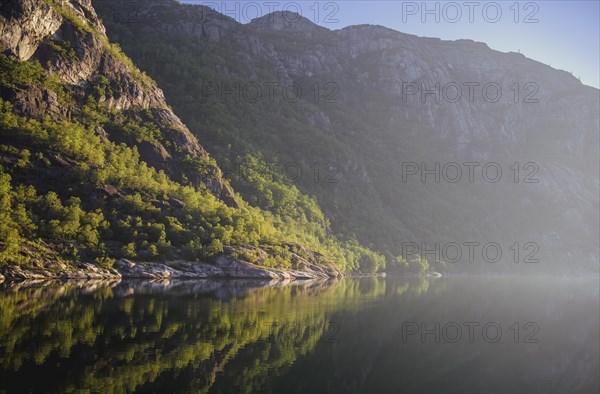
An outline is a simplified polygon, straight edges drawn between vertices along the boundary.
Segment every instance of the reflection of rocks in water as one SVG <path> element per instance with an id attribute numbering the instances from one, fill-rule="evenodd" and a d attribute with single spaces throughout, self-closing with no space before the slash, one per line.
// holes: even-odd
<path id="1" fill-rule="evenodd" d="M 65 265 L 52 267 L 51 262 L 36 268 L 31 267 L 27 268 L 9 265 L 0 267 L 0 284 L 6 277 L 10 280 L 40 280 L 44 279 L 71 280 L 103 280 L 134 279 L 153 280 L 220 279 L 237 279 L 280 280 L 284 281 L 338 278 L 342 276 L 341 272 L 333 266 L 317 264 L 298 257 L 299 262 L 296 270 L 268 268 L 226 255 L 218 256 L 213 264 L 185 261 L 173 261 L 161 263 L 138 263 L 125 259 L 118 260 L 112 269 L 103 269 L 87 263 L 78 269 L 67 270 Z"/>
<path id="2" fill-rule="evenodd" d="M 64 294 L 66 289 L 77 289 L 84 293 L 92 293 L 103 288 L 112 288 L 119 284 L 120 280 L 112 280 L 108 279 L 104 280 L 58 280 L 36 279 L 30 279 L 32 280 L 16 281 L 10 281 L 0 282 L 0 292 L 15 292 L 27 290 L 33 291 L 38 295 L 44 292 L 44 295 L 52 294 Z"/>
<path id="3" fill-rule="evenodd" d="M 143 281 L 133 280 L 121 282 L 115 289 L 115 296 L 128 296 L 136 294 L 153 294 L 168 293 L 168 295 L 205 294 L 213 295 L 219 299 L 226 299 L 237 296 L 244 296 L 250 289 L 267 286 L 271 283 L 265 280 L 211 280 L 201 279 L 192 281 L 180 280 L 165 280 Z"/>
<path id="4" fill-rule="evenodd" d="M 304 291 L 312 291 L 321 290 L 334 285 L 339 281 L 337 279 L 327 280 L 246 280 L 240 279 L 226 280 L 200 279 L 198 280 L 155 280 L 151 281 L 137 280 L 126 280 L 119 283 L 114 289 L 114 295 L 120 297 L 129 296 L 137 294 L 158 294 L 163 293 L 174 296 L 179 295 L 199 294 L 212 296 L 211 298 L 222 300 L 228 300 L 235 297 L 241 297 L 245 296 L 253 289 L 268 287 L 278 288 L 290 286 L 300 288 Z"/>
<path id="5" fill-rule="evenodd" d="M 240 279 L 207 279 L 185 280 L 147 280 L 139 279 L 121 280 L 117 279 L 95 280 L 62 280 L 31 279 L 22 281 L 10 281 L 0 282 L 0 291 L 14 292 L 29 289 L 39 295 L 41 291 L 45 293 L 64 293 L 64 289 L 77 289 L 83 293 L 92 293 L 103 288 L 112 288 L 115 296 L 121 297 L 133 295 L 139 293 L 156 293 L 167 292 L 171 295 L 198 294 L 211 294 L 218 299 L 227 299 L 246 295 L 250 289 L 265 287 L 283 287 L 292 286 L 302 288 L 306 291 L 323 289 L 338 283 L 339 279 L 282 280 Z"/>

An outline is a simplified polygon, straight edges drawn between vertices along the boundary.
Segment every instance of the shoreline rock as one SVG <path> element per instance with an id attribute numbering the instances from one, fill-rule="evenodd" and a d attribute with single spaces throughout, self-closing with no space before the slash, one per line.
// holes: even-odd
<path id="1" fill-rule="evenodd" d="M 7 266 L 0 269 L 0 280 L 57 279 L 61 280 L 74 279 L 151 279 L 155 280 L 176 279 L 251 279 L 274 280 L 294 280 L 338 278 L 344 276 L 342 272 L 331 266 L 321 266 L 305 262 L 300 265 L 297 270 L 288 270 L 272 268 L 266 268 L 236 259 L 228 255 L 219 255 L 213 264 L 184 261 L 175 261 L 164 263 L 151 263 L 135 262 L 125 259 L 118 260 L 112 269 L 106 269 L 87 263 L 82 267 L 77 269 L 56 270 L 40 268 L 23 268 L 19 266 Z"/>

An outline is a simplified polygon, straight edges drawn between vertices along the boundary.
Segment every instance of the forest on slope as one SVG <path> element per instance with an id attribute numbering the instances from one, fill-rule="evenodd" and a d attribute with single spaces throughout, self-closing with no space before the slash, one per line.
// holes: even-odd
<path id="1" fill-rule="evenodd" d="M 339 270 L 372 272 L 385 268 L 384 256 L 360 245 L 353 237 L 336 237 L 315 199 L 302 194 L 297 188 L 261 179 L 260 187 L 262 198 L 271 200 L 272 211 L 248 202 L 233 190 L 215 161 L 167 104 L 159 87 L 148 75 L 138 69 L 117 45 L 107 39 L 104 27 L 89 0 L 20 0 L 3 5 L 0 16 L 0 87 L 0 265 L 19 265 L 53 269 L 93 262 L 99 267 L 110 268 L 118 257 L 147 262 L 175 260 L 208 261 L 222 253 L 227 246 L 250 245 L 263 252 L 253 256 L 235 255 L 240 259 L 267 267 L 294 268 L 298 256 L 317 255 L 320 264 L 336 265 Z"/>

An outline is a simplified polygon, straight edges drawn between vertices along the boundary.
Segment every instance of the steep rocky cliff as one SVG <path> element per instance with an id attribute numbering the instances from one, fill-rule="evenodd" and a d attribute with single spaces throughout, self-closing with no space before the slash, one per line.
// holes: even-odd
<path id="1" fill-rule="evenodd" d="M 448 261 L 456 255 L 454 243 L 461 245 L 462 260 L 453 266 L 459 271 L 496 270 L 546 272 L 598 271 L 598 203 L 599 92 L 566 73 L 516 53 L 501 53 L 472 40 L 445 41 L 408 35 L 379 26 L 353 26 L 333 31 L 317 26 L 297 14 L 278 12 L 258 18 L 245 26 L 206 7 L 185 5 L 169 0 L 142 2 L 94 2 L 106 20 L 109 37 L 121 43 L 137 64 L 160 83 L 172 104 L 222 166 L 233 168 L 248 151 L 260 151 L 268 160 L 303 168 L 304 176 L 292 176 L 294 183 L 305 193 L 315 194 L 336 229 L 375 246 L 391 259 L 409 250 L 438 249 L 427 258 Z M 232 183 L 249 199 L 255 191 L 233 170 Z M 489 263 L 495 259 L 480 248 L 487 244 L 499 244 L 503 264 Z M 463 244 L 478 243 L 474 264 L 464 260 L 469 248 Z M 321 177 L 313 177 L 315 163 L 321 166 Z M 423 175 L 429 168 L 438 174 Z M 256 94 L 256 86 L 261 88 L 262 97 Z M 457 166 L 463 172 L 457 181 Z"/>
<path id="2" fill-rule="evenodd" d="M 75 101 L 71 106 L 78 108 L 87 103 L 87 98 L 101 88 L 97 101 L 100 107 L 114 119 L 121 115 L 140 117 L 156 126 L 161 133 L 155 139 L 141 142 L 116 130 L 106 130 L 101 127 L 96 128 L 98 135 L 137 147 L 143 161 L 180 179 L 184 174 L 197 186 L 204 184 L 218 197 L 230 204 L 235 205 L 231 190 L 222 180 L 222 175 L 218 167 L 210 164 L 210 157 L 195 137 L 173 112 L 166 102 L 162 91 L 121 53 L 119 48 L 107 40 L 105 30 L 90 1 L 61 1 L 26 0 L 9 2 L 3 6 L 0 16 L 0 52 L 23 61 L 39 61 L 46 72 L 56 77 L 59 83 Z M 18 114 L 39 119 L 47 115 L 57 120 L 72 119 L 73 109 L 58 101 L 57 93 L 50 88 L 42 89 L 33 85 L 11 89 L 3 88 L 2 97 L 12 103 Z M 184 170 L 181 161 L 186 155 L 207 165 L 205 175 Z"/>

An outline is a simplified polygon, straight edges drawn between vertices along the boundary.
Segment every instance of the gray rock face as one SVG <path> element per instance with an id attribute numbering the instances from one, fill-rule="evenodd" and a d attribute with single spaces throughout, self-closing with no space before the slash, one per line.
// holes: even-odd
<path id="1" fill-rule="evenodd" d="M 154 117 L 153 121 L 159 124 L 166 140 L 172 141 L 182 153 L 194 158 L 209 160 L 209 155 L 196 138 L 166 104 L 163 92 L 134 66 L 125 61 L 114 45 L 109 44 L 104 27 L 97 15 L 90 0 L 62 0 L 52 5 L 43 0 L 16 0 L 3 5 L 0 15 L 0 51 L 22 61 L 37 60 L 50 73 L 55 74 L 75 97 L 80 97 L 83 103 L 90 93 L 88 89 L 98 77 L 107 78 L 109 85 L 104 96 L 100 97 L 99 104 L 113 111 L 126 111 L 151 110 Z M 49 115 L 58 120 L 68 118 L 69 112 L 59 104 L 55 92 L 32 86 L 28 89 L 3 92 L 3 98 L 13 103 L 15 110 L 22 115 L 37 118 Z M 182 171 L 172 152 L 157 141 L 153 146 L 140 146 L 143 158 L 156 168 L 180 176 Z M 232 192 L 222 180 L 222 174 L 219 168 L 213 167 L 210 176 L 189 174 L 196 186 L 205 185 L 219 198 L 232 206 L 236 205 Z M 69 56 L 58 55 L 53 46 L 65 45 L 73 51 Z M 121 136 L 108 133 L 108 139 L 118 140 Z"/>
<path id="2" fill-rule="evenodd" d="M 295 12 L 287 11 L 278 11 L 253 19 L 250 23 L 251 28 L 259 30 L 271 30 L 282 31 L 280 30 L 299 32 L 306 34 L 325 29 L 313 23 L 308 19 Z"/>
<path id="3" fill-rule="evenodd" d="M 50 35 L 55 33 L 63 22 L 63 18 L 49 5 L 43 1 L 31 0 L 24 0 L 18 2 L 10 1 L 3 5 L 0 14 L 0 52 L 10 51 L 21 60 L 28 60 L 32 56 L 43 39 Z"/>
<path id="4" fill-rule="evenodd" d="M 260 268 L 251 264 L 242 261 L 236 260 L 228 256 L 221 256 L 217 258 L 215 265 L 222 270 L 227 276 L 235 278 L 259 278 L 274 279 L 279 277 L 275 272 Z"/>
<path id="5" fill-rule="evenodd" d="M 25 91 L 7 92 L 5 98 L 9 100 L 17 111 L 21 113 L 26 113 L 33 117 L 40 118 L 45 115 L 49 115 L 57 117 L 62 117 L 67 116 L 67 110 L 59 104 L 55 91 L 45 90 L 33 87 Z"/>
<path id="6" fill-rule="evenodd" d="M 324 268 L 310 264 L 304 264 L 297 270 L 284 270 L 264 268 L 232 257 L 228 255 L 220 255 L 215 260 L 215 264 L 198 263 L 179 261 L 163 264 L 142 264 L 123 259 L 116 262 L 114 268 L 123 278 L 170 279 L 191 279 L 216 278 L 261 279 L 272 280 L 295 279 L 321 279 L 341 276 L 340 272 L 332 268 Z"/>
<path id="7" fill-rule="evenodd" d="M 135 263 L 124 259 L 116 261 L 114 268 L 125 278 L 165 279 L 189 279 L 214 278 L 225 277 L 224 271 L 214 266 L 207 264 L 183 262 L 173 262 L 169 265 L 165 264 L 145 264 Z"/>
<path id="8" fill-rule="evenodd" d="M 299 279 L 323 279 L 341 277 L 341 273 L 333 267 L 323 267 L 305 262 L 296 270 L 289 270 L 267 269 L 227 255 L 222 255 L 217 257 L 214 264 L 201 263 L 182 261 L 173 261 L 165 264 L 147 263 L 138 263 L 125 259 L 118 260 L 112 269 L 103 269 L 88 263 L 77 269 L 69 270 L 64 267 L 56 267 L 49 264 L 41 268 L 22 268 L 18 266 L 10 266 L 2 268 L 0 279 L 20 280 L 73 279 L 117 279 L 124 278 L 161 280 L 184 279 L 192 279 L 196 280 L 213 278 L 246 279 L 280 280 Z"/>
<path id="9" fill-rule="evenodd" d="M 109 278 L 116 279 L 120 279 L 121 275 L 116 271 L 99 268 L 92 264 L 85 264 L 83 268 L 71 270 L 51 270 L 47 268 L 40 269 L 24 268 L 17 266 L 8 266 L 3 268 L 2 279 L 17 280 L 40 280 L 57 279 L 64 280 L 71 279 L 78 280 L 101 279 L 105 279 Z"/>

